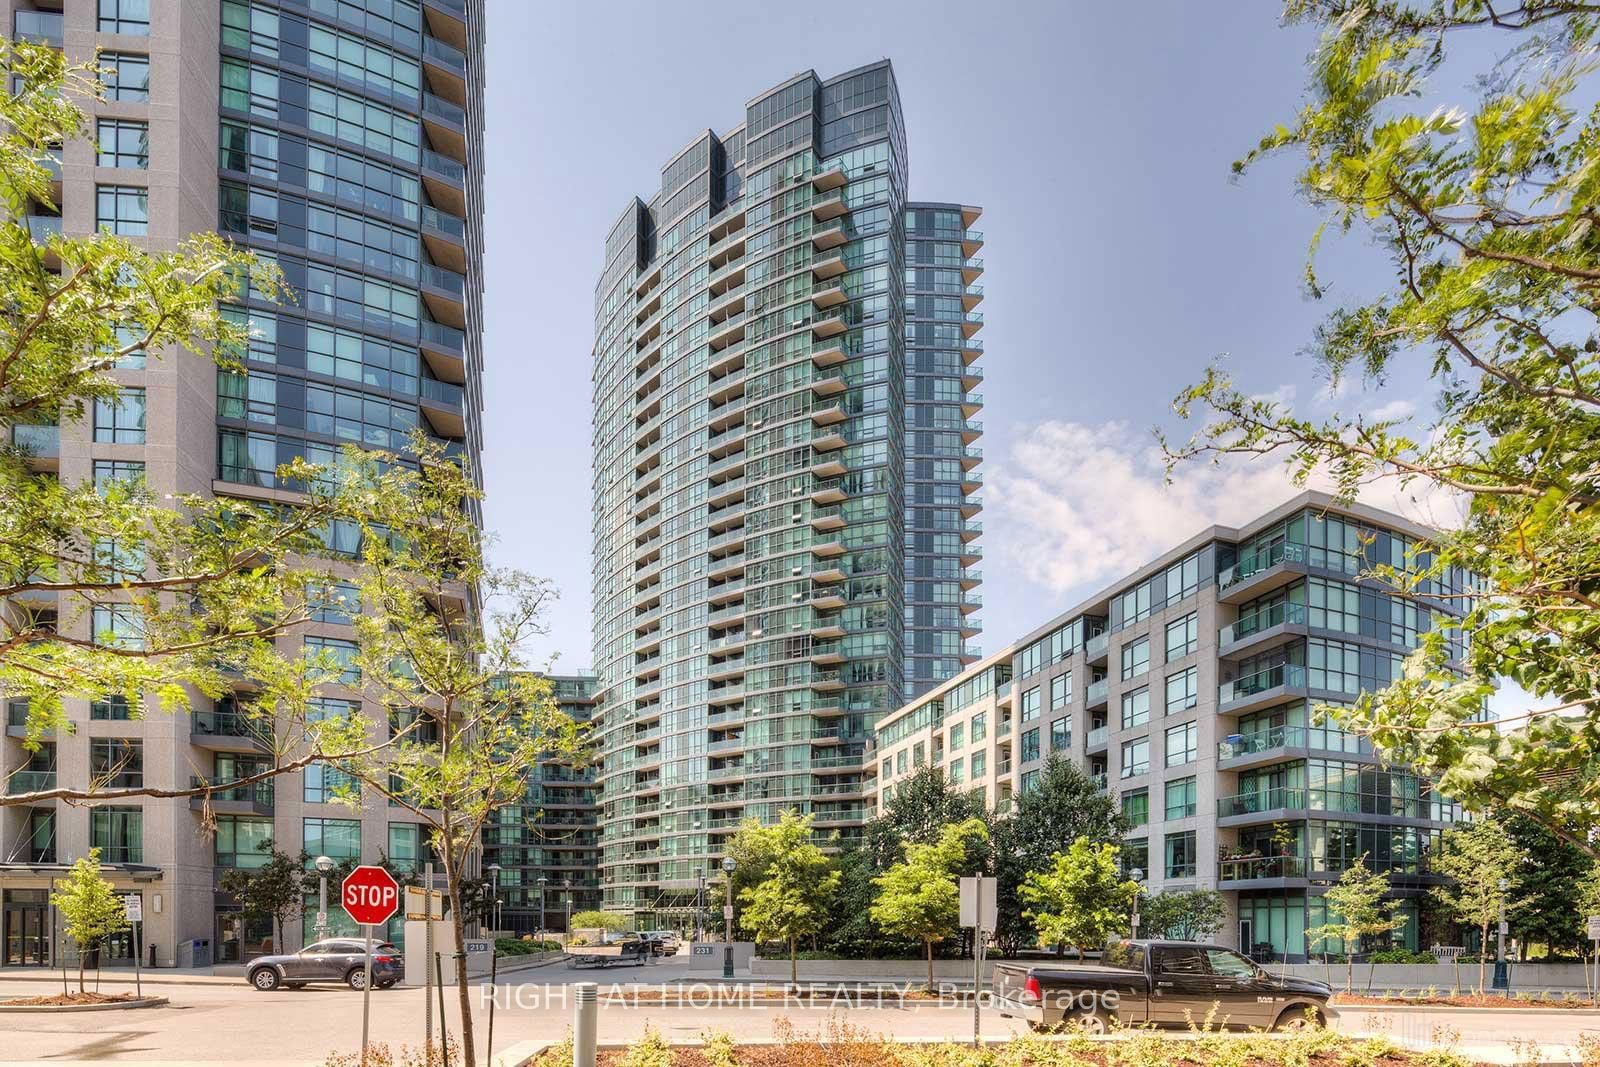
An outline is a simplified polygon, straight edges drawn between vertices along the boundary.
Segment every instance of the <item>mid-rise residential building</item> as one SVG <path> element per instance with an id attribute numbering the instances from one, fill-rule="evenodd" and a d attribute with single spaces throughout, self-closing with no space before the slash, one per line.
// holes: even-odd
<path id="1" fill-rule="evenodd" d="M 345 443 L 405 451 L 416 427 L 477 464 L 480 443 L 483 55 L 483 0 L 0 0 L 0 32 L 51 44 L 110 70 L 105 100 L 86 100 L 90 138 L 62 146 L 53 204 L 32 205 L 28 221 L 38 235 L 116 233 L 150 249 L 171 249 L 191 234 L 217 231 L 277 263 L 294 299 L 274 306 L 250 294 L 224 312 L 251 327 L 247 374 L 223 372 L 203 355 L 130 358 L 113 372 L 123 392 L 78 423 L 10 428 L 14 439 L 65 481 L 143 479 L 158 496 L 190 493 L 285 500 L 275 469 L 295 456 L 330 462 Z M 315 766 L 261 785 L 217 793 L 208 815 L 203 801 L 144 799 L 0 809 L 0 965 L 49 961 L 59 942 L 47 891 L 68 864 L 97 847 L 118 892 L 141 894 L 149 954 L 163 966 L 198 958 L 231 959 L 263 948 L 271 933 L 245 924 L 217 883 L 223 870 L 265 862 L 264 840 L 289 853 L 404 865 L 422 861 L 427 842 L 419 825 L 372 797 L 357 810 L 336 802 L 338 772 Z M 30 756 L 20 744 L 27 709 L 10 705 L 0 764 L 12 793 L 61 783 L 80 786 L 114 768 L 115 784 L 173 788 L 232 780 L 264 768 L 264 747 L 231 694 L 214 702 L 196 693 L 193 713 L 132 715 L 120 702 L 67 701 L 74 729 Z M 355 651 L 347 601 L 283 643 L 288 655 L 304 646 L 347 657 Z M 330 715 L 360 710 L 388 731 L 387 713 L 350 678 L 321 696 Z M 330 552 L 352 554 L 354 530 L 333 529 Z M 130 955 L 127 938 L 113 938 L 103 955 L 113 961 Z M 78 637 L 90 636 L 91 619 L 62 610 Z M 286 930 L 287 947 L 297 947 L 315 919 L 313 906 L 303 929 Z"/>
<path id="2" fill-rule="evenodd" d="M 876 730 L 876 797 L 880 807 L 918 766 L 937 765 L 957 785 L 981 790 L 988 805 L 1004 809 L 1014 793 L 1029 789 L 1050 753 L 1062 753 L 1116 796 L 1131 828 L 1124 844 L 1124 867 L 1141 870 L 1147 892 L 1207 887 L 1223 891 L 1231 913 L 1222 941 L 1276 959 L 1303 960 L 1310 951 L 1305 931 L 1326 921 L 1322 894 L 1356 858 L 1389 875 L 1407 925 L 1393 936 L 1398 944 L 1418 948 L 1417 903 L 1431 881 L 1424 859 L 1461 811 L 1411 770 L 1381 763 L 1367 742 L 1315 714 L 1318 705 L 1347 705 L 1399 677 L 1403 661 L 1440 617 L 1460 616 L 1474 580 L 1459 569 L 1423 584 L 1416 598 L 1394 596 L 1362 575 L 1375 565 L 1411 566 L 1431 532 L 1396 515 L 1308 491 L 1242 527 L 1210 527 L 881 720 Z"/>
<path id="3" fill-rule="evenodd" d="M 739 822 L 798 808 L 848 840 L 869 810 L 862 763 L 875 719 L 899 705 L 908 688 L 933 683 L 960 668 L 974 624 L 975 502 L 979 326 L 977 207 L 907 201 L 907 148 L 893 69 L 886 60 L 825 80 L 808 70 L 754 97 L 731 130 L 698 134 L 662 168 L 659 192 L 627 204 L 608 236 L 596 293 L 593 387 L 593 655 L 602 695 L 604 905 L 648 926 L 688 923 L 700 885 Z"/>

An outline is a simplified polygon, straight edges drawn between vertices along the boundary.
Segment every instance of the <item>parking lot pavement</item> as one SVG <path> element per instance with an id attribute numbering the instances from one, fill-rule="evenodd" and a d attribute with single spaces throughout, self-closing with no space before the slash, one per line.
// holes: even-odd
<path id="1" fill-rule="evenodd" d="M 199 1065 L 226 1062 L 266 1067 L 321 1063 L 329 1051 L 354 1051 L 359 1045 L 361 996 L 335 985 L 261 994 L 239 982 L 162 988 L 170 1007 L 83 1015 L 24 1015 L 5 1018 L 0 1060 L 29 1063 L 152 1062 Z M 909 1038 L 971 1039 L 972 1014 L 969 1005 L 819 998 L 760 1004 L 728 1002 L 719 985 L 670 986 L 684 991 L 681 1005 L 625 1005 L 615 994 L 641 980 L 658 983 L 689 975 L 685 961 L 665 961 L 641 968 L 576 969 L 560 964 L 514 975 L 498 989 L 494 1039 L 499 1050 L 524 1041 L 560 1039 L 571 1019 L 573 981 L 596 981 L 601 987 L 600 1032 L 603 1042 L 632 1040 L 650 1025 L 672 1039 L 694 1038 L 709 1030 L 726 1030 L 738 1038 L 770 1038 L 781 1018 L 803 1031 L 821 1031 L 835 1016 L 867 1031 Z M 1462 1051 L 1488 1062 L 1515 1063 L 1511 1039 L 1540 1041 L 1547 1047 L 1545 1058 L 1558 1063 L 1574 1058 L 1563 1053 L 1584 1029 L 1600 1033 L 1600 1016 L 1554 1011 L 1515 1014 L 1346 1012 L 1339 1028 L 1352 1032 L 1385 1032 L 1405 1042 L 1424 1045 L 1440 1036 L 1437 1027 L 1453 1032 Z M 372 994 L 374 1041 L 416 1045 L 422 1040 L 424 989 L 395 988 Z M 0 996 L 42 994 L 59 987 L 58 979 L 0 977 Z M 1019 1023 L 985 1009 L 981 1026 L 986 1039 L 1000 1040 L 1023 1029 Z M 481 1041 L 486 1033 L 486 988 L 474 990 L 475 1031 Z M 453 988 L 445 991 L 449 1031 L 460 1033 Z"/>

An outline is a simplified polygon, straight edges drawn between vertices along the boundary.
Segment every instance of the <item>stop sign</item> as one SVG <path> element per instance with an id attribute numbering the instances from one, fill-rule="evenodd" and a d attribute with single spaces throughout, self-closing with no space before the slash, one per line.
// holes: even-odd
<path id="1" fill-rule="evenodd" d="M 388 871 L 379 866 L 361 866 L 354 869 L 344 880 L 341 887 L 341 903 L 350 918 L 359 924 L 376 925 L 386 922 L 397 910 L 399 899 L 399 884 Z"/>

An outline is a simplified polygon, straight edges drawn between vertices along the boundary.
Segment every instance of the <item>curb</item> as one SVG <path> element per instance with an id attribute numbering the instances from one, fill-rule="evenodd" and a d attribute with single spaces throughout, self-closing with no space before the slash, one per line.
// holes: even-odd
<path id="1" fill-rule="evenodd" d="M 169 1003 L 167 997 L 148 997 L 141 1000 L 104 1004 L 66 1005 L 7 1005 L 0 1001 L 0 1013 L 61 1013 L 124 1010 L 132 1010 L 165 1006 Z"/>
<path id="2" fill-rule="evenodd" d="M 1330 1004 L 1343 1015 L 1356 1013 L 1373 1014 L 1389 1013 L 1412 1014 L 1438 1013 L 1506 1015 L 1531 1014 L 1558 1014 L 1564 1016 L 1589 1017 L 1600 1017 L 1600 1010 L 1592 1007 L 1572 1008 L 1573 1007 L 1527 1005 L 1512 1007 L 1466 1007 L 1450 1005 L 1403 1004 L 1388 1005 L 1342 1004 L 1335 1001 Z"/>

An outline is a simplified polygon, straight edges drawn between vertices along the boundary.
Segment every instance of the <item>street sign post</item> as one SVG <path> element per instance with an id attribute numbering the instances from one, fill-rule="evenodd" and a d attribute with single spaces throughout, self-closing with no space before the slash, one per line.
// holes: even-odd
<path id="1" fill-rule="evenodd" d="M 400 894 L 399 884 L 389 872 L 382 867 L 366 865 L 355 868 L 342 882 L 340 896 L 341 903 L 352 920 L 365 925 L 365 943 L 362 1040 L 360 1061 L 361 1067 L 366 1067 L 370 1017 L 371 970 L 373 947 L 373 927 L 388 921 L 398 909 Z"/>
<path id="2" fill-rule="evenodd" d="M 130 894 L 123 897 L 125 919 L 129 922 L 132 929 L 132 940 L 133 958 L 136 981 L 136 997 L 142 998 L 142 983 L 140 965 L 141 946 L 139 935 L 142 924 L 142 896 L 138 894 Z"/>
<path id="3" fill-rule="evenodd" d="M 1595 959 L 1593 973 L 1592 1005 L 1600 1008 L 1600 915 L 1587 916 L 1586 925 L 1588 939 L 1596 943 L 1595 948 Z"/>
<path id="4" fill-rule="evenodd" d="M 997 880 L 991 877 L 962 877 L 959 883 L 960 925 L 973 928 L 974 983 L 973 996 L 974 1018 L 973 1044 L 976 1048 L 980 1043 L 981 1001 L 983 989 L 983 972 L 985 952 L 985 933 L 994 931 L 997 926 Z"/>

